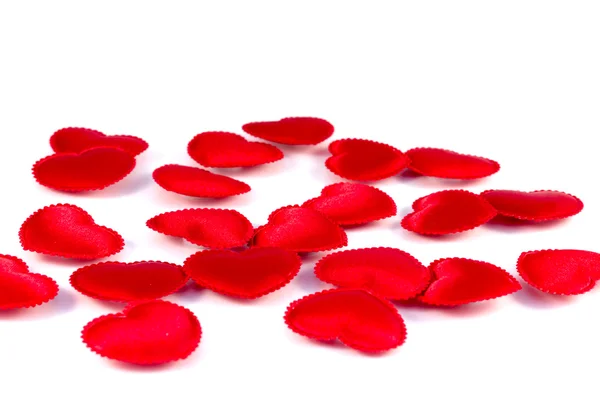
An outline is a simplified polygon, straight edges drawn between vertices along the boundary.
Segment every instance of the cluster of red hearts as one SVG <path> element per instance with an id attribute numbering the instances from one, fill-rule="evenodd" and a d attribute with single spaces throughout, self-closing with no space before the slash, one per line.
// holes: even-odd
<path id="1" fill-rule="evenodd" d="M 396 203 L 387 193 L 366 184 L 345 182 L 329 185 L 316 197 L 298 205 L 283 207 L 273 212 L 264 225 L 255 228 L 247 218 L 235 210 L 207 208 L 187 209 L 160 214 L 148 220 L 146 226 L 162 234 L 180 237 L 205 248 L 189 257 L 182 266 L 160 261 L 121 262 L 111 261 L 87 265 L 73 272 L 69 282 L 80 293 L 102 301 L 115 301 L 127 303 L 122 313 L 101 316 L 84 326 L 81 338 L 92 351 L 111 359 L 140 364 L 158 364 L 185 358 L 197 348 L 202 334 L 200 323 L 190 310 L 160 299 L 181 289 L 191 279 L 198 285 L 224 295 L 250 299 L 261 297 L 285 286 L 298 274 L 302 263 L 301 253 L 335 250 L 348 244 L 345 227 L 370 223 L 397 215 Z M 406 252 L 392 248 L 366 248 L 335 252 L 325 256 L 314 266 L 317 278 L 338 287 L 306 296 L 291 303 L 283 319 L 292 331 L 316 340 L 336 340 L 361 351 L 387 351 L 405 342 L 407 328 L 392 301 L 413 301 L 438 307 L 458 306 L 508 295 L 521 289 L 520 283 L 506 271 L 488 262 L 459 258 L 439 259 L 427 267 Z M 570 217 L 582 211 L 583 203 L 572 195 L 556 191 L 525 192 L 506 190 L 489 190 L 479 194 L 461 190 L 445 190 L 415 200 L 412 212 L 400 221 L 405 229 L 424 235 L 446 235 L 472 229 L 498 217 L 538 222 Z M 100 190 L 121 180 L 135 168 L 136 157 L 149 146 L 142 139 L 130 136 L 111 136 L 85 128 L 65 128 L 54 133 L 49 141 L 55 153 L 35 163 L 32 174 L 41 185 L 60 191 Z M 407 168 L 421 175 L 450 179 L 478 179 L 497 172 L 501 166 L 493 160 L 442 149 L 417 148 L 403 152 L 387 144 L 361 139 L 340 139 L 329 144 L 330 155 L 325 164 L 331 172 L 349 180 L 374 181 L 394 176 Z M 114 255 L 124 248 L 124 240 L 118 232 L 97 224 L 85 210 L 71 204 L 56 204 L 37 210 L 23 224 L 19 233 L 23 249 L 57 257 L 94 260 Z M 582 250 L 541 250 L 522 253 L 516 267 L 524 281 L 541 291 L 559 295 L 572 295 L 587 292 L 600 277 L 600 254 Z M 250 141 L 237 134 L 225 132 L 203 132 L 189 142 L 188 153 L 200 166 L 221 168 L 250 167 L 278 161 L 285 156 L 279 148 L 267 143 Z M 0 309 L 37 306 L 56 297 L 59 287 L 50 277 L 30 272 L 26 263 L 12 256 L 0 256 Z M 251 189 L 246 183 L 204 169 L 180 165 L 165 165 L 153 171 L 154 180 L 164 189 L 186 196 L 221 197 L 243 194 Z M 335 128 L 328 122 L 319 118 L 297 117 L 277 121 L 249 123 L 241 127 L 246 133 L 264 140 L 289 145 L 315 145 L 331 137 Z"/>

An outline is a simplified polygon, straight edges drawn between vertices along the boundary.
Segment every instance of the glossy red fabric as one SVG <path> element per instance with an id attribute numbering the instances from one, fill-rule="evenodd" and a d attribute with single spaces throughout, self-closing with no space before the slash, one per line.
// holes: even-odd
<path id="1" fill-rule="evenodd" d="M 76 127 L 67 127 L 57 131 L 50 137 L 50 144 L 53 150 L 57 153 L 79 153 L 97 147 L 113 147 L 118 148 L 134 156 L 137 156 L 148 148 L 148 143 L 138 137 L 125 135 L 106 135 L 103 133 L 92 129 Z"/>
<path id="2" fill-rule="evenodd" d="M 330 137 L 334 131 L 333 125 L 324 119 L 309 117 L 290 117 L 276 121 L 254 122 L 248 123 L 242 126 L 243 130 L 250 135 L 273 142 L 289 145 L 313 145 L 322 142 Z"/>
<path id="3" fill-rule="evenodd" d="M 156 300 L 137 304 L 133 303 L 127 306 L 122 313 L 105 315 L 91 321 L 82 330 L 82 340 L 91 350 L 104 357 L 128 363 L 146 365 L 161 364 L 187 358 L 197 347 L 200 341 L 202 333 L 199 321 L 191 311 L 183 307 L 166 301 Z"/>
<path id="4" fill-rule="evenodd" d="M 42 208 L 31 215 L 22 225 L 19 232 L 21 245 L 26 250 L 53 256 L 80 259 L 96 259 L 110 256 L 122 250 L 124 246 L 124 240 L 116 231 L 96 224 L 93 218 L 85 210 L 70 204 L 57 204 Z"/>
<path id="5" fill-rule="evenodd" d="M 508 190 L 490 190 L 480 193 L 497 211 L 501 215 L 518 219 L 539 222 L 566 218 L 578 214 L 584 207 L 583 202 L 575 196 L 563 192 L 544 190 L 527 192 Z"/>
<path id="6" fill-rule="evenodd" d="M 153 178 L 159 186 L 166 190 L 180 194 L 193 197 L 222 198 L 246 193 L 251 190 L 250 186 L 245 183 L 226 176 L 212 173 L 203 169 L 181 165 L 169 164 L 158 168 L 153 173 Z"/>
<path id="7" fill-rule="evenodd" d="M 47 276 L 35 273 L 31 273 L 26 263 L 20 259 L 16 257 L 8 255 L 0 255 L 0 310 L 37 306 L 49 301 L 57 296 L 59 289 L 55 281 Z"/>
<path id="8" fill-rule="evenodd" d="M 406 154 L 411 160 L 409 167 L 412 171 L 425 176 L 453 179 L 477 179 L 489 176 L 499 171 L 500 165 L 495 161 L 486 158 L 470 155 L 463 154 L 448 150 L 436 148 L 415 148 L 407 151 Z"/>

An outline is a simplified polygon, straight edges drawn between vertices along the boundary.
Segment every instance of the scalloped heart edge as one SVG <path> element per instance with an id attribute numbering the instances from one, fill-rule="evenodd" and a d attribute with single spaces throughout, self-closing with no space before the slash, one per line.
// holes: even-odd
<path id="1" fill-rule="evenodd" d="M 474 178 L 454 178 L 446 176 L 425 174 L 417 170 L 410 166 L 412 164 L 412 160 L 408 167 L 412 171 L 422 176 L 426 177 L 430 177 L 442 179 L 459 180 L 469 180 L 469 181 L 486 178 L 499 172 L 502 166 L 496 161 L 485 157 L 469 154 L 464 153 L 460 153 L 456 151 L 447 149 L 430 147 L 417 147 L 409 149 L 405 153 L 410 159 L 409 151 L 414 150 L 441 150 L 454 153 L 462 156 L 471 157 L 488 161 L 494 164 L 497 169 L 493 172 L 486 175 Z"/>
<path id="2" fill-rule="evenodd" d="M 55 298 L 58 294 L 60 290 L 58 285 L 56 281 L 47 275 L 31 272 L 26 262 L 19 258 L 15 256 L 5 254 L 1 254 L 0 257 L 5 258 L 20 264 L 27 268 L 27 272 L 6 272 L 0 269 L 0 274 L 21 274 L 34 276 L 46 279 L 48 283 L 51 283 L 53 289 L 50 297 L 44 300 L 39 301 L 34 303 L 14 303 L 7 306 L 5 305 L 0 305 L 0 310 L 23 309 L 31 308 L 39 306 L 43 304 L 47 303 Z"/>
<path id="3" fill-rule="evenodd" d="M 113 137 L 126 138 L 138 140 L 144 143 L 143 149 L 138 153 L 134 155 L 130 153 L 133 157 L 136 157 L 145 151 L 149 148 L 149 143 L 143 139 L 139 137 L 131 135 L 124 135 L 120 134 L 114 135 L 108 135 L 103 132 L 94 129 L 83 127 L 71 126 L 67 126 L 54 131 L 49 140 L 50 146 L 55 153 L 56 154 L 79 154 L 85 151 L 93 148 L 102 147 L 108 147 L 117 148 L 124 151 L 126 151 L 116 146 L 109 146 L 105 145 L 99 146 L 94 146 L 84 150 L 79 153 L 60 152 L 62 153 L 57 152 L 53 144 L 54 140 L 53 139 L 55 134 L 59 131 L 67 129 L 77 129 L 91 131 L 101 134 L 109 138 Z"/>
<path id="4" fill-rule="evenodd" d="M 255 121 L 247 123 L 242 126 L 242 130 L 247 134 L 253 137 L 261 139 L 271 143 L 276 143 L 288 146 L 314 146 L 322 143 L 327 140 L 332 136 L 335 131 L 334 125 L 326 119 L 317 117 L 297 116 L 291 117 L 286 117 L 274 120 L 264 121 Z M 245 126 L 253 124 L 275 123 L 290 120 L 296 120 L 299 119 L 307 119 L 324 121 L 328 123 L 331 127 L 331 132 L 328 137 L 318 142 L 314 143 L 296 143 L 282 142 L 265 139 L 261 137 L 252 135 L 252 134 L 246 131 Z"/>

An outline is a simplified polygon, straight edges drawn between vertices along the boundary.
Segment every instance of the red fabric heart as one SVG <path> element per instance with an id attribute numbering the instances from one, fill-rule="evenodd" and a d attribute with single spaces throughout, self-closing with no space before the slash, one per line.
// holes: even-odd
<path id="1" fill-rule="evenodd" d="M 136 162 L 134 157 L 128 153 L 116 148 L 103 147 L 86 150 L 79 154 L 71 153 L 55 154 L 44 158 L 35 163 L 33 167 L 33 174 L 36 181 L 42 185 L 55 190 L 71 192 L 77 192 L 93 190 L 99 190 L 116 183 L 124 178 L 134 169 Z"/>
<path id="2" fill-rule="evenodd" d="M 477 179 L 489 176 L 499 171 L 500 165 L 495 161 L 486 158 L 458 153 L 453 151 L 435 148 L 414 148 L 405 153 L 411 159 L 409 167 L 412 171 L 422 175 L 442 178 L 457 179 Z"/>
<path id="3" fill-rule="evenodd" d="M 158 168 L 153 173 L 153 177 L 157 184 L 166 190 L 188 196 L 197 197 L 220 198 L 246 193 L 251 190 L 250 186 L 245 183 L 223 175 L 215 174 L 199 168 L 185 166 L 181 165 L 169 164 Z"/>
<path id="4" fill-rule="evenodd" d="M 248 219 L 240 213 L 234 210 L 222 209 L 199 208 L 179 210 L 160 214 L 148 220 L 146 224 L 149 228 L 166 235 L 183 238 L 196 245 L 212 248 L 233 248 L 246 245 L 251 238 L 254 232 L 252 225 Z"/>
<path id="5" fill-rule="evenodd" d="M 285 315 L 285 322 L 291 330 L 303 336 L 322 341 L 332 341 L 337 339 L 349 347 L 366 352 L 379 352 L 389 350 L 399 346 L 404 343 L 406 336 L 406 328 L 403 320 L 394 306 L 387 301 L 374 296 L 363 290 L 343 289 L 333 289 L 309 295 L 291 303 Z"/>
<path id="6" fill-rule="evenodd" d="M 453 306 L 493 299 L 511 294 L 521 289 L 521 286 L 515 278 L 501 268 L 486 262 L 460 258 L 445 258 L 433 262 L 429 267 L 433 280 L 423 295 L 418 298 L 422 303 L 441 306 Z"/>
<path id="7" fill-rule="evenodd" d="M 119 301 L 136 301 L 157 299 L 175 292 L 184 286 L 189 279 L 180 266 L 169 263 L 157 261 L 144 261 L 128 263 L 116 262 L 106 262 L 89 265 L 78 269 L 70 276 L 70 283 L 76 290 L 83 294 L 100 300 Z"/>
<path id="8" fill-rule="evenodd" d="M 600 254 L 594 252 L 581 250 L 541 250 L 521 253 L 517 263 L 517 270 L 520 276 L 530 285 L 541 291 L 558 295 L 574 295 L 584 293 L 590 290 L 595 286 L 595 282 L 600 278 Z"/>
<path id="9" fill-rule="evenodd" d="M 297 206 L 288 206 L 276 210 L 269 216 L 267 224 L 256 229 L 252 242 L 252 246 L 263 247 L 273 247 L 282 248 L 296 252 L 312 252 L 330 250 L 347 245 L 347 237 L 345 232 L 336 224 L 320 213 L 314 210 Z"/>
<path id="10" fill-rule="evenodd" d="M 54 256 L 79 259 L 96 259 L 110 256 L 122 250 L 124 246 L 124 240 L 116 231 L 96 224 L 91 216 L 84 210 L 76 206 L 68 204 L 58 204 L 45 207 L 32 214 L 22 225 L 19 232 L 21 245 L 26 250 Z"/>
<path id="11" fill-rule="evenodd" d="M 80 153 L 86 150 L 98 147 L 113 147 L 118 148 L 134 156 L 137 156 L 148 148 L 148 143 L 138 137 L 125 135 L 105 135 L 104 133 L 91 129 L 76 127 L 67 127 L 57 131 L 50 137 L 50 144 L 53 150 L 57 153 Z"/>
<path id="12" fill-rule="evenodd" d="M 315 274 L 322 281 L 344 288 L 363 289 L 385 298 L 396 300 L 408 300 L 422 293 L 427 287 L 431 279 L 429 270 L 416 259 L 406 252 L 392 248 L 364 248 L 338 252 L 328 255 L 320 260 L 315 266 Z"/>
<path id="13" fill-rule="evenodd" d="M 29 272 L 29 268 L 25 262 L 16 257 L 8 255 L 0 255 L 0 310 L 37 306 L 49 301 L 57 296 L 59 290 L 58 286 L 54 280 L 44 275 Z"/>
<path id="14" fill-rule="evenodd" d="M 250 167 L 273 162 L 282 159 L 284 155 L 281 150 L 274 146 L 266 143 L 252 142 L 237 134 L 226 132 L 205 132 L 197 135 L 188 143 L 188 154 L 197 162 L 206 167 L 226 168 L 239 167 Z"/>
<path id="15" fill-rule="evenodd" d="M 238 253 L 230 250 L 211 250 L 201 251 L 189 257 L 184 263 L 184 271 L 199 285 L 219 293 L 235 297 L 253 299 L 260 297 L 275 291 L 285 286 L 298 274 L 302 262 L 296 253 L 276 248 L 252 248 Z"/>
<path id="16" fill-rule="evenodd" d="M 199 321 L 191 311 L 183 307 L 166 301 L 156 300 L 137 304 L 133 303 L 126 307 L 122 313 L 105 315 L 91 321 L 82 330 L 82 340 L 91 350 L 104 357 L 128 363 L 146 365 L 161 364 L 187 358 L 197 347 L 200 341 L 202 333 Z"/>
<path id="17" fill-rule="evenodd" d="M 329 146 L 329 152 L 333 155 L 327 159 L 325 165 L 330 171 L 339 176 L 350 180 L 365 181 L 374 181 L 384 179 L 396 175 L 407 167 L 411 160 L 403 153 L 399 150 L 389 145 L 364 139 L 342 139 L 332 142 Z"/>
<path id="18" fill-rule="evenodd" d="M 496 211 L 482 196 L 463 190 L 447 190 L 433 193 L 427 196 L 417 199 L 412 206 L 414 212 L 406 215 L 400 224 L 407 230 L 426 235 L 439 235 L 456 233 L 472 229 L 483 224 L 496 216 Z"/>
<path id="19" fill-rule="evenodd" d="M 278 143 L 290 145 L 313 145 L 322 142 L 330 137 L 334 131 L 333 125 L 324 119 L 309 117 L 289 117 L 277 121 L 255 122 L 248 123 L 242 126 L 243 131 L 251 135 L 266 140 Z"/>
<path id="20" fill-rule="evenodd" d="M 322 213 L 335 222 L 343 226 L 348 226 L 362 224 L 390 217 L 396 215 L 397 211 L 396 205 L 392 198 L 384 192 L 371 186 L 357 183 L 337 183 L 325 187 L 321 192 L 320 196 L 305 202 L 302 206 L 314 209 Z"/>
<path id="21" fill-rule="evenodd" d="M 575 196 L 561 192 L 545 190 L 529 192 L 506 190 L 489 190 L 480 194 L 497 210 L 497 212 L 501 215 L 513 218 L 538 222 L 554 220 L 565 218 L 578 214 L 584 207 L 583 202 Z"/>

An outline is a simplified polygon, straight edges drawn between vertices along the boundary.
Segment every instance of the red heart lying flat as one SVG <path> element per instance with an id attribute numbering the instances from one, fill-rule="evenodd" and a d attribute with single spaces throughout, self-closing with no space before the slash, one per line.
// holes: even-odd
<path id="1" fill-rule="evenodd" d="M 253 136 L 266 140 L 278 143 L 290 145 L 312 145 L 320 143 L 330 137 L 334 131 L 333 125 L 327 121 L 323 119 L 308 117 L 289 117 L 277 121 L 255 122 L 245 124 L 241 127 L 245 132 Z"/>
<path id="2" fill-rule="evenodd" d="M 53 256 L 80 259 L 96 259 L 110 256 L 121 251 L 124 246 L 124 240 L 116 231 L 96 224 L 91 216 L 84 210 L 76 206 L 68 204 L 58 204 L 45 207 L 32 214 L 22 225 L 19 232 L 20 241 L 23 249 Z"/>
<path id="3" fill-rule="evenodd" d="M 44 275 L 29 272 L 27 264 L 19 258 L 8 255 L 0 255 L 0 310 L 37 306 L 49 301 L 57 296 L 59 290 L 58 286 L 54 280 Z"/>
<path id="4" fill-rule="evenodd" d="M 213 248 L 233 248 L 246 245 L 251 238 L 254 232 L 252 225 L 245 216 L 235 210 L 221 209 L 188 209 L 169 212 L 158 215 L 148 220 L 146 224 L 149 228 L 166 235 L 183 238 L 196 245 Z"/>
<path id="5" fill-rule="evenodd" d="M 412 171 L 425 176 L 453 179 L 476 179 L 489 176 L 499 171 L 500 165 L 495 161 L 486 158 L 475 156 L 462 154 L 448 150 L 433 148 L 414 148 L 405 153 L 411 159 L 409 167 Z"/>
<path id="6" fill-rule="evenodd" d="M 172 294 L 184 286 L 189 279 L 180 266 L 169 263 L 157 261 L 144 261 L 128 263 L 116 262 L 106 262 L 89 265 L 78 269 L 71 275 L 70 280 L 71 286 L 84 295 L 101 300 L 118 301 L 136 301 L 157 299 Z"/>
<path id="7" fill-rule="evenodd" d="M 445 258 L 433 262 L 429 268 L 434 279 L 423 295 L 418 298 L 421 302 L 432 305 L 445 306 L 453 306 L 493 299 L 511 294 L 521 289 L 521 285 L 509 273 L 494 265 L 486 262 L 460 258 Z"/>
<path id="8" fill-rule="evenodd" d="M 64 153 L 51 155 L 40 160 L 33 165 L 33 174 L 36 181 L 42 185 L 55 190 L 71 192 L 77 192 L 93 190 L 99 190 L 114 184 L 126 177 L 134 168 L 136 164 L 135 158 L 127 152 L 116 148 L 102 147 L 86 150 L 78 154 L 74 153 Z"/>
<path id="9" fill-rule="evenodd" d="M 501 215 L 518 219 L 538 222 L 554 220 L 565 218 L 578 214 L 584 207 L 583 202 L 576 197 L 562 192 L 545 190 L 529 192 L 525 192 L 508 190 L 490 190 L 480 193 L 497 211 Z"/>
<path id="10" fill-rule="evenodd" d="M 315 266 L 315 274 L 321 280 L 342 288 L 363 289 L 385 298 L 396 300 L 408 300 L 422 293 L 427 287 L 431 279 L 429 270 L 408 253 L 395 248 L 364 248 L 338 252 L 330 254 L 321 259 Z"/>
<path id="11" fill-rule="evenodd" d="M 376 188 L 367 185 L 356 183 L 337 183 L 325 187 L 321 192 L 319 197 L 309 200 L 301 206 L 306 207 L 319 211 L 341 226 L 349 226 L 367 223 L 386 218 L 396 215 L 397 210 L 396 205 L 392 198 L 384 192 Z"/>
<path id="12" fill-rule="evenodd" d="M 235 297 L 253 299 L 260 297 L 275 291 L 285 286 L 299 273 L 301 261 L 297 254 L 282 249 L 272 248 L 252 248 L 238 253 L 230 250 L 213 250 L 201 251 L 189 257 L 184 263 L 184 268 L 187 274 L 199 285 L 219 293 Z"/>
<path id="13" fill-rule="evenodd" d="M 251 142 L 239 135 L 227 132 L 205 132 L 197 135 L 188 143 L 188 154 L 197 162 L 206 167 L 226 168 L 239 167 L 250 167 L 273 162 L 281 159 L 285 156 L 278 148 L 270 144 L 255 142 Z"/>
<path id="14" fill-rule="evenodd" d="M 223 175 L 215 174 L 199 168 L 171 164 L 160 167 L 153 172 L 153 179 L 165 190 L 188 196 L 196 197 L 219 198 L 227 197 L 241 194 L 249 192 L 252 189 L 245 183 Z"/>
<path id="15" fill-rule="evenodd" d="M 389 350 L 399 346 L 404 343 L 406 336 L 406 330 L 404 322 L 395 307 L 387 301 L 374 296 L 363 290 L 341 289 L 334 289 L 312 294 L 292 302 L 285 313 L 285 322 L 291 330 L 303 336 L 322 341 L 332 341 L 338 339 L 347 346 L 365 352 L 379 352 Z"/>
<path id="16" fill-rule="evenodd" d="M 83 328 L 82 335 L 83 342 L 93 351 L 102 356 L 111 359 L 134 364 L 149 365 L 165 363 L 187 358 L 197 347 L 200 341 L 202 332 L 199 321 L 191 311 L 183 307 L 166 301 L 156 300 L 138 304 L 133 303 L 126 307 L 122 313 L 105 315 L 91 321 Z"/>
<path id="17" fill-rule="evenodd" d="M 148 143 L 138 137 L 123 135 L 105 135 L 104 133 L 91 129 L 76 127 L 67 127 L 57 131 L 50 137 L 50 144 L 53 150 L 57 153 L 80 153 L 86 150 L 98 147 L 112 147 L 117 148 L 126 152 L 133 156 L 137 156 L 148 148 Z"/>
<path id="18" fill-rule="evenodd" d="M 439 235 L 456 233 L 472 229 L 485 223 L 497 215 L 496 211 L 482 196 L 463 190 L 447 190 L 434 193 L 416 200 L 412 206 L 414 212 L 405 216 L 401 223 L 402 227 L 410 231 L 425 235 Z"/>

